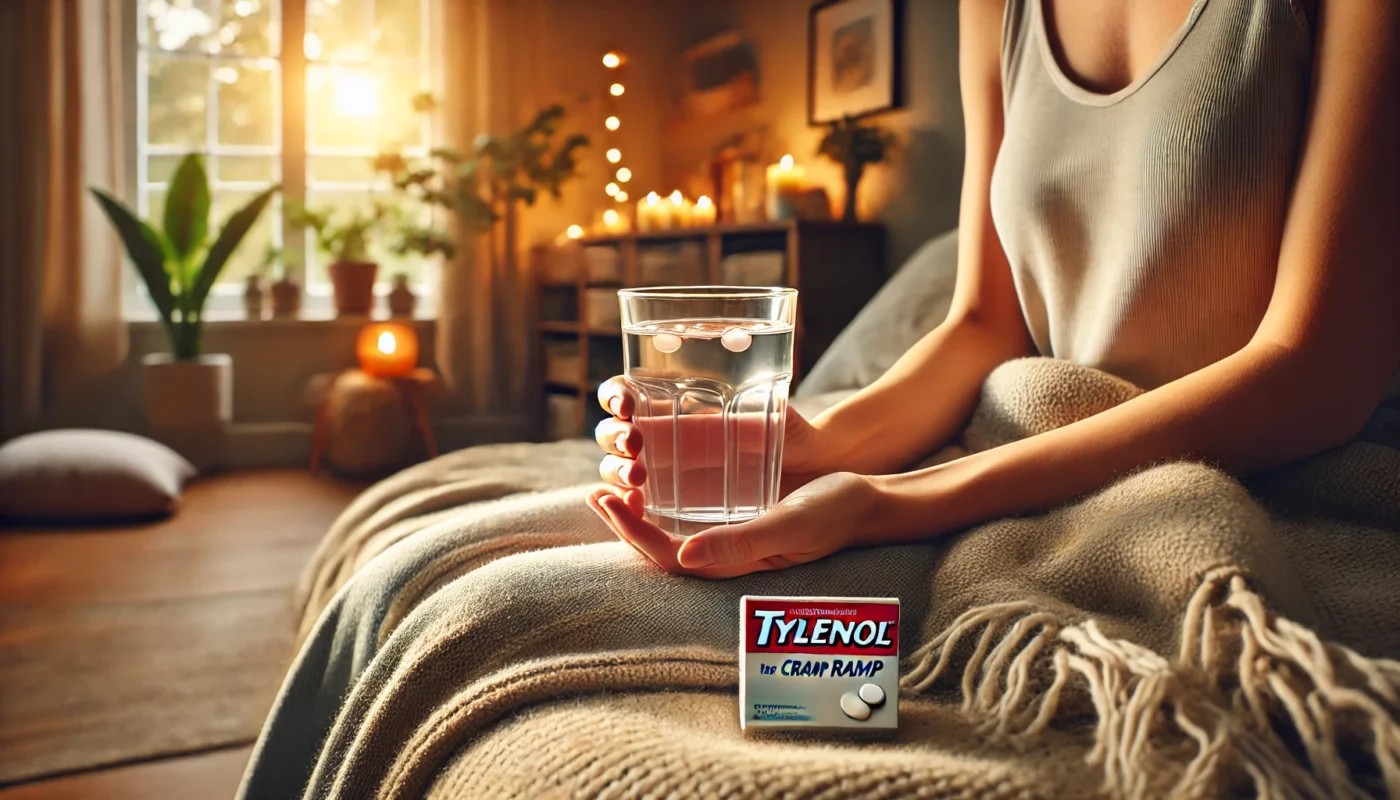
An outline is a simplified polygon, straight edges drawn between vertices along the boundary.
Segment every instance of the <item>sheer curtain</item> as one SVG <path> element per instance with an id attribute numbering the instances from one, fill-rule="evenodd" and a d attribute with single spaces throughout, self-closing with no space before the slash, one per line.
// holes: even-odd
<path id="1" fill-rule="evenodd" d="M 531 284 L 525 254 L 507 252 L 505 224 L 499 224 L 493 233 L 468 240 L 453 263 L 444 265 L 437 328 L 436 358 L 464 411 L 479 417 L 493 417 L 527 426 L 538 400 L 529 393 L 533 332 L 530 328 Z M 455 39 L 445 66 L 451 76 L 443 107 L 449 139 L 458 144 L 469 144 L 479 132 L 504 133 L 522 124 L 538 109 L 541 45 L 539 34 L 546 11 L 544 0 L 460 0 L 446 4 L 448 30 L 466 34 Z"/>
<path id="2" fill-rule="evenodd" d="M 0 3 L 0 153 L 0 351 L 0 437 L 7 438 L 39 424 L 46 411 L 79 401 L 96 379 L 120 365 L 126 351 L 126 329 L 121 317 L 121 271 L 124 267 L 120 245 L 86 190 L 90 184 L 122 190 L 122 0 L 5 0 Z"/>

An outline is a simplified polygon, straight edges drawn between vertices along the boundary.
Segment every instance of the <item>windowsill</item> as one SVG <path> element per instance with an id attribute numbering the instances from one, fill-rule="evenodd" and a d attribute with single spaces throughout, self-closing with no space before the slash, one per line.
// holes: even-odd
<path id="1" fill-rule="evenodd" d="M 250 319 L 238 312 L 210 312 L 204 321 L 206 328 L 230 329 L 245 328 L 257 328 L 264 329 L 281 327 L 316 326 L 333 326 L 358 327 L 371 322 L 396 321 L 410 321 L 415 323 L 434 322 L 437 316 L 430 312 L 417 312 L 411 317 L 392 317 L 382 311 L 369 315 L 351 315 L 337 316 L 333 310 L 322 310 L 305 310 L 294 316 L 273 316 L 266 314 L 260 319 Z M 135 315 L 127 314 L 125 321 L 129 327 L 156 327 L 161 324 L 155 315 Z"/>

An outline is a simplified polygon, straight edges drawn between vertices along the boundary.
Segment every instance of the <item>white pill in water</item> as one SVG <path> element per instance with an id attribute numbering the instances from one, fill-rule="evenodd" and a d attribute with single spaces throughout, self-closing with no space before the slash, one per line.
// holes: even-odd
<path id="1" fill-rule="evenodd" d="M 682 345 L 683 341 L 680 337 L 673 334 L 665 333 L 661 333 L 653 337 L 653 345 L 659 351 L 665 353 L 672 353 L 677 351 Z"/>
<path id="2" fill-rule="evenodd" d="M 752 342 L 752 337 L 746 330 L 735 327 L 731 327 L 724 331 L 721 337 L 721 342 L 725 349 L 736 353 L 745 351 L 749 348 Z"/>
<path id="3" fill-rule="evenodd" d="M 860 687 L 858 694 L 860 699 L 871 706 L 877 706 L 882 704 L 885 700 L 885 693 L 882 687 L 873 683 L 866 683 Z"/>
<path id="4" fill-rule="evenodd" d="M 869 705 L 854 693 L 849 692 L 842 695 L 840 699 L 840 706 L 844 714 L 852 719 L 861 720 L 867 719 L 871 714 L 871 709 Z"/>

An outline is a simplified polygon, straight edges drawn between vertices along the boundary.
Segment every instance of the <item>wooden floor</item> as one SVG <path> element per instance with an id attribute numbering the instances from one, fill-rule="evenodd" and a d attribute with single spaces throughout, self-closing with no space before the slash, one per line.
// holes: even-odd
<path id="1" fill-rule="evenodd" d="M 48 636 L 76 627 L 72 622 L 106 606 L 245 593 L 288 592 L 333 518 L 364 487 L 313 477 L 301 470 L 245 471 L 201 480 L 188 488 L 182 509 L 170 520 L 133 527 L 96 529 L 0 530 L 0 609 L 23 609 L 28 625 L 41 626 Z M 120 765 L 0 788 L 0 800 L 72 800 L 98 798 L 232 797 L 249 754 L 251 741 L 205 752 Z"/>

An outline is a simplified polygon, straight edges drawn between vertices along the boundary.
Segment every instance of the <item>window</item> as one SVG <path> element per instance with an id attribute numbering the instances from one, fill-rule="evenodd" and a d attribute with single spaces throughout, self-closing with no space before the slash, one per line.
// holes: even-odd
<path id="1" fill-rule="evenodd" d="M 232 210 L 269 184 L 281 181 L 285 189 L 227 266 L 209 302 L 214 313 L 238 310 L 243 281 L 262 261 L 269 246 L 283 248 L 287 265 L 302 274 L 307 309 L 328 308 L 330 291 L 324 254 L 317 252 L 312 239 L 284 222 L 284 201 L 345 210 L 366 204 L 372 192 L 384 190 L 370 168 L 370 157 L 385 148 L 401 149 L 412 155 L 425 154 L 433 139 L 430 122 L 411 108 L 414 94 L 441 89 L 433 80 L 438 51 L 432 31 L 441 27 L 437 0 L 132 0 L 135 66 L 128 72 L 134 82 L 134 190 L 143 217 L 161 217 L 168 179 L 182 155 L 195 150 L 205 155 L 213 196 L 211 226 L 217 228 Z M 433 283 L 433 265 L 416 257 L 400 258 L 382 248 L 371 251 L 381 265 L 380 279 L 386 286 L 392 272 L 407 272 L 425 297 Z M 137 281 L 128 276 L 135 308 L 149 308 Z"/>

